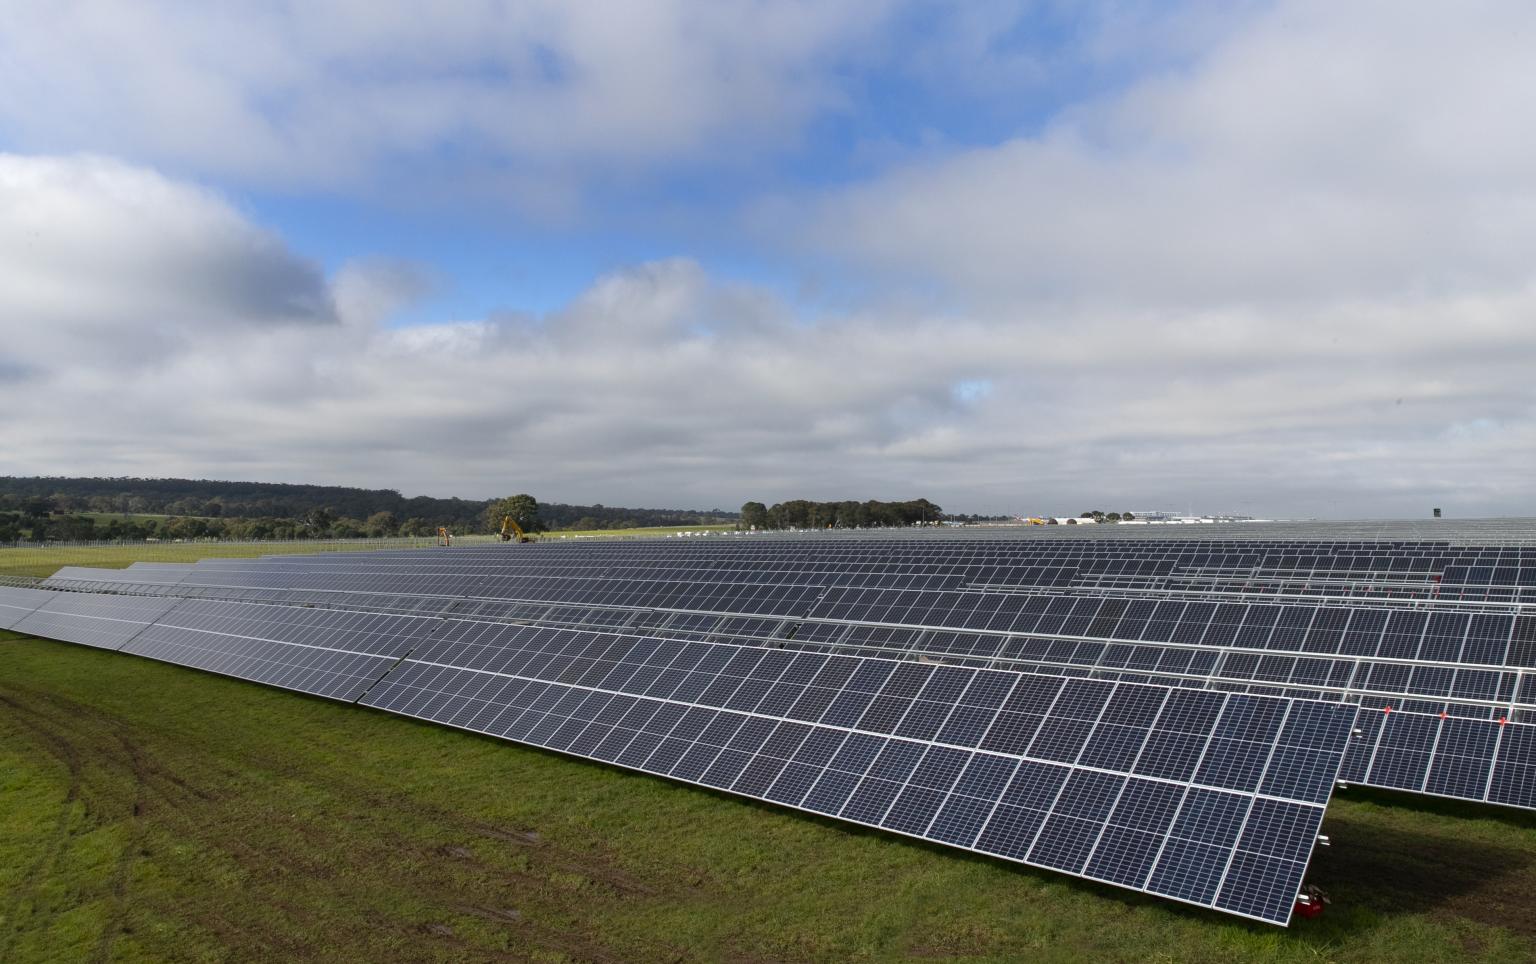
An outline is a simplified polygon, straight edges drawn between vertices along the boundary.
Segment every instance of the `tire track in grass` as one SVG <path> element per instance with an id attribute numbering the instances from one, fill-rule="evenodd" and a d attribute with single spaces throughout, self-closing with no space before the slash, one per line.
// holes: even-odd
<path id="1" fill-rule="evenodd" d="M 53 758 L 64 764 L 69 775 L 69 782 L 47 845 L 13 888 L 0 916 L 6 926 L 6 933 L 0 936 L 0 960 L 11 960 L 16 941 L 22 932 L 19 917 L 22 906 L 30 904 L 35 908 L 35 898 L 41 881 L 47 878 L 45 872 L 58 863 L 72 834 L 70 827 L 75 805 L 81 797 L 82 773 L 79 751 L 74 745 L 36 720 L 37 714 L 10 696 L 0 695 L 0 707 L 4 707 L 10 720 L 33 736 Z"/>
<path id="2" fill-rule="evenodd" d="M 110 880 L 111 907 L 98 939 L 93 959 L 100 962 L 109 961 L 112 948 L 118 936 L 126 931 L 128 883 L 133 865 L 142 853 L 146 834 L 144 814 L 148 804 L 149 776 L 142 751 L 137 743 L 118 732 L 116 738 L 123 751 L 134 778 L 134 798 L 129 819 L 130 827 L 123 845 L 120 849 Z"/>

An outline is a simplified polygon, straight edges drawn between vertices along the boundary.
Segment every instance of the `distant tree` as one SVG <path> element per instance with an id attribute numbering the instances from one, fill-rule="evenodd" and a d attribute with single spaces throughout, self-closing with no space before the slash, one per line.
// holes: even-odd
<path id="1" fill-rule="evenodd" d="M 485 517 L 489 530 L 499 531 L 504 517 L 509 515 L 527 532 L 544 532 L 545 527 L 539 516 L 539 504 L 533 496 L 526 494 L 520 494 L 492 501 L 485 511 Z"/>
<path id="2" fill-rule="evenodd" d="M 247 539 L 260 540 L 273 539 L 279 525 L 278 520 L 263 518 L 249 520 L 246 524 L 242 536 Z"/>
<path id="3" fill-rule="evenodd" d="M 1121 513 L 1121 521 L 1134 521 L 1135 517 L 1132 512 L 1127 511 Z"/>
<path id="4" fill-rule="evenodd" d="M 362 523 L 355 519 L 343 517 L 336 520 L 325 534 L 331 538 L 344 539 L 360 538 L 365 535 Z"/>
<path id="5" fill-rule="evenodd" d="M 768 528 L 769 520 L 767 507 L 762 502 L 750 501 L 742 504 L 740 524 L 743 529 Z"/>
<path id="6" fill-rule="evenodd" d="M 412 517 L 405 520 L 399 527 L 399 534 L 407 536 L 421 536 L 431 534 L 432 529 L 428 522 L 420 517 Z"/>
<path id="7" fill-rule="evenodd" d="M 370 515 L 364 523 L 364 532 L 370 537 L 381 537 L 394 536 L 400 530 L 400 524 L 392 512 L 382 511 Z"/>
<path id="8" fill-rule="evenodd" d="M 1117 512 L 1109 512 L 1104 517 L 1105 520 L 1111 522 L 1120 522 L 1123 516 Z"/>
<path id="9" fill-rule="evenodd" d="M 303 523 L 312 536 L 325 536 L 336 521 L 336 515 L 327 507 L 317 507 L 308 511 L 303 518 Z"/>

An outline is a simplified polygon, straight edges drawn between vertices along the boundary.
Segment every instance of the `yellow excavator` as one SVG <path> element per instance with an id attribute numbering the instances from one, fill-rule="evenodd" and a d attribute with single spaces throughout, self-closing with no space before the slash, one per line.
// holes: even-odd
<path id="1" fill-rule="evenodd" d="M 452 536 L 446 527 L 437 527 L 438 538 L 437 545 L 441 547 L 452 547 Z"/>
<path id="2" fill-rule="evenodd" d="M 526 533 L 510 514 L 503 517 L 500 535 L 502 542 L 511 541 L 515 538 L 517 542 L 525 544 L 535 542 L 534 538 Z"/>

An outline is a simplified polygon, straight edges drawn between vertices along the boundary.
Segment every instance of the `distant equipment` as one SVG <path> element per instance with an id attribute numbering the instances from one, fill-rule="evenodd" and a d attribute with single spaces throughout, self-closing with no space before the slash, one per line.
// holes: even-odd
<path id="1" fill-rule="evenodd" d="M 535 541 L 533 537 L 528 535 L 510 514 L 503 517 L 500 535 L 502 542 L 511 541 L 515 538 L 517 542 L 525 544 Z"/>
<path id="2" fill-rule="evenodd" d="M 1442 512 L 1440 507 L 1434 507 L 1433 510 L 1433 517 L 1438 519 L 1442 517 Z"/>
<path id="3" fill-rule="evenodd" d="M 437 532 L 438 538 L 437 545 L 445 547 L 451 547 L 452 543 L 452 536 L 446 527 L 438 527 Z"/>

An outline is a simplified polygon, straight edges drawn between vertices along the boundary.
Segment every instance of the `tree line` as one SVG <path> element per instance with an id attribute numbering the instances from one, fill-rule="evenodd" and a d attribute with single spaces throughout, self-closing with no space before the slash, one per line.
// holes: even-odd
<path id="1" fill-rule="evenodd" d="M 433 535 L 440 526 L 456 534 L 499 530 L 502 513 L 494 508 L 499 501 L 405 497 L 393 490 L 372 490 L 347 487 L 173 479 L 0 477 L 0 542 L 177 539 L 269 540 Z M 656 509 L 538 503 L 529 496 L 517 496 L 534 502 L 536 520 L 529 531 L 722 524 L 736 521 L 736 514 L 722 510 Z"/>
<path id="2" fill-rule="evenodd" d="M 761 502 L 749 501 L 741 507 L 739 526 L 744 529 L 869 528 L 904 526 L 939 523 L 944 517 L 942 509 L 928 500 L 920 498 L 904 502 L 858 501 L 818 502 L 806 500 L 792 500 L 768 506 Z"/>

